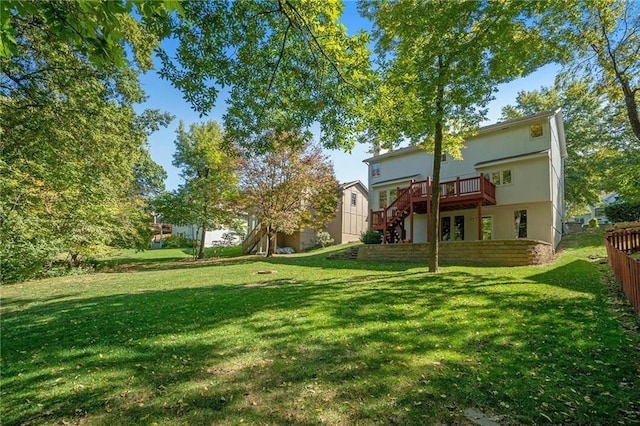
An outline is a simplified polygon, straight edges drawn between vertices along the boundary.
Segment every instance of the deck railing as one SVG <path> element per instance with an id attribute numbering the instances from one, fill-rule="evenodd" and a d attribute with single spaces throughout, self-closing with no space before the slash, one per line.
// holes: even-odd
<path id="1" fill-rule="evenodd" d="M 633 229 L 631 230 L 622 230 L 609 232 L 606 236 L 605 240 L 609 264 L 613 270 L 616 277 L 622 286 L 622 289 L 634 308 L 636 312 L 640 313 L 640 260 L 634 258 L 630 255 L 636 252 L 640 252 L 640 229 Z"/>
<path id="2" fill-rule="evenodd" d="M 423 181 L 412 182 L 407 188 L 398 188 L 397 198 L 383 210 L 371 211 L 371 222 L 374 227 L 377 225 L 384 225 L 384 220 L 392 220 L 397 211 L 401 211 L 408 207 L 411 201 L 426 200 L 430 199 L 432 192 L 432 182 L 430 178 Z M 463 199 L 467 197 L 485 195 L 495 201 L 495 186 L 484 174 L 479 176 L 442 182 L 440 183 L 441 193 L 441 200 L 446 201 L 453 201 L 457 199 Z"/>
<path id="3" fill-rule="evenodd" d="M 463 197 L 474 195 L 485 194 L 494 199 L 495 199 L 495 186 L 486 176 L 482 175 L 481 176 L 462 179 L 458 178 L 454 181 L 450 181 L 441 183 L 441 199 L 447 199 Z"/>
<path id="4" fill-rule="evenodd" d="M 409 208 L 411 201 L 411 186 L 403 189 L 399 188 L 397 191 L 397 196 L 395 200 L 384 210 L 384 214 L 386 217 L 387 223 L 392 222 L 396 218 L 398 213 L 404 211 Z"/>
<path id="5" fill-rule="evenodd" d="M 376 211 L 370 210 L 371 229 L 384 230 L 396 223 L 396 219 L 407 216 L 411 203 L 430 201 L 432 194 L 432 180 L 429 178 L 423 181 L 412 181 L 408 188 L 397 188 L 397 196 L 386 208 Z M 442 203 L 450 206 L 458 201 L 465 204 L 474 203 L 480 200 L 487 200 L 491 203 L 495 203 L 495 185 L 484 175 L 474 177 L 440 182 Z"/>

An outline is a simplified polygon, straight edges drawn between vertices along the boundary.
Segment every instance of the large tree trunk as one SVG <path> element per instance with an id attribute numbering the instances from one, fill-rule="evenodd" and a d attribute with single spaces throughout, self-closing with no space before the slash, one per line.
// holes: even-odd
<path id="1" fill-rule="evenodd" d="M 640 140 L 640 118 L 637 103 L 635 97 L 635 93 L 629 85 L 628 81 L 623 81 L 621 82 L 624 95 L 625 104 L 628 117 L 632 130 L 639 142 Z"/>
<path id="2" fill-rule="evenodd" d="M 430 231 L 429 252 L 428 264 L 429 272 L 437 272 L 438 267 L 439 249 L 439 221 L 440 213 L 439 209 L 440 195 L 440 176 L 442 152 L 443 132 L 442 123 L 443 112 L 444 84 L 441 80 L 437 89 L 436 112 L 435 110 L 436 118 L 434 136 L 433 173 L 432 180 L 431 217 Z M 442 58 L 438 56 L 438 66 L 441 77 L 444 66 L 442 62 Z"/>
<path id="3" fill-rule="evenodd" d="M 200 244 L 197 258 L 199 259 L 203 259 L 204 257 L 205 235 L 206 237 L 206 224 L 203 223 L 202 228 L 201 236 L 200 240 Z"/>
<path id="4" fill-rule="evenodd" d="M 274 240 L 275 234 L 273 233 L 271 228 L 269 227 L 267 230 L 267 242 L 266 257 L 272 257 L 275 251 L 275 244 Z"/>
<path id="5" fill-rule="evenodd" d="M 440 188 L 440 176 L 442 149 L 442 141 L 443 137 L 442 128 L 442 124 L 439 119 L 435 125 L 433 165 L 432 188 L 431 211 L 430 236 L 429 247 L 429 258 L 428 260 L 429 272 L 437 272 L 439 255 L 439 216 Z"/>

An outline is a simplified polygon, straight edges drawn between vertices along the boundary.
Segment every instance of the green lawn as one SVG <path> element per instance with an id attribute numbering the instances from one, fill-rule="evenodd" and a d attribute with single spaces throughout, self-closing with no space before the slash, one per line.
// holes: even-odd
<path id="1" fill-rule="evenodd" d="M 155 263 L 155 267 L 29 282 L 2 287 L 1 388 L 2 425 L 75 423 L 115 425 L 150 424 L 469 424 L 463 413 L 471 407 L 508 424 L 637 424 L 640 420 L 640 340 L 637 333 L 622 325 L 621 318 L 629 322 L 628 310 L 613 301 L 599 271 L 604 254 L 601 234 L 589 234 L 567 240 L 566 250 L 554 264 L 541 267 L 511 268 L 445 267 L 436 275 L 427 274 L 425 267 L 408 264 L 373 264 L 324 259 L 333 248 L 268 260 L 252 257 L 218 261 Z"/>
<path id="2" fill-rule="evenodd" d="M 164 248 L 150 250 L 138 251 L 131 249 L 116 250 L 110 258 L 103 258 L 96 260 L 99 267 L 112 267 L 121 265 L 147 263 L 160 263 L 193 259 L 193 250 L 190 248 Z M 242 249 L 240 245 L 232 246 L 216 248 L 205 248 L 205 258 L 221 258 L 237 257 L 242 255 Z"/>

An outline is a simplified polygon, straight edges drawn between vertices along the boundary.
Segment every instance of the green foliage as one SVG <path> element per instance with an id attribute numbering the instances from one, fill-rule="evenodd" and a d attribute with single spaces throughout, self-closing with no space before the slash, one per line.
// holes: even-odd
<path id="1" fill-rule="evenodd" d="M 162 170 L 151 161 L 147 149 L 147 138 L 150 132 L 169 121 L 168 115 L 153 110 L 137 115 L 132 105 L 143 96 L 134 70 L 115 68 L 99 70 L 69 45 L 50 35 L 42 28 L 16 18 L 15 29 L 21 35 L 16 40 L 16 48 L 9 59 L 0 58 L 0 192 L 0 255 L 3 261 L 0 281 L 23 279 L 45 266 L 56 256 L 69 254 L 71 262 L 75 265 L 94 254 L 97 248 L 110 244 L 132 247 L 147 248 L 149 239 L 148 217 L 143 196 L 153 191 L 162 176 Z"/>
<path id="2" fill-rule="evenodd" d="M 206 114 L 214 107 L 221 86 L 230 86 L 227 111 L 224 118 L 224 125 L 230 140 L 262 153 L 271 146 L 271 133 L 284 134 L 309 128 L 319 122 L 321 129 L 321 142 L 325 147 L 351 149 L 360 125 L 358 111 L 363 88 L 367 81 L 368 57 L 367 34 L 349 35 L 339 19 L 345 4 L 340 0 L 317 1 L 313 0 L 289 1 L 254 0 L 233 2 L 201 1 L 183 3 L 184 13 L 176 18 L 175 35 L 179 43 L 174 56 L 169 52 L 161 52 L 163 64 L 161 75 L 173 83 L 198 112 Z"/>
<path id="3" fill-rule="evenodd" d="M 629 222 L 640 221 L 640 201 L 634 202 L 618 201 L 604 207 L 605 214 L 610 221 L 615 223 L 622 222 Z"/>
<path id="4" fill-rule="evenodd" d="M 163 239 L 163 248 L 189 248 L 193 247 L 193 240 L 183 237 L 171 235 L 171 236 L 167 237 Z"/>
<path id="5" fill-rule="evenodd" d="M 192 124 L 187 132 L 182 121 L 177 129 L 176 146 L 173 164 L 180 169 L 184 183 L 176 190 L 157 197 L 152 203 L 155 211 L 161 214 L 165 222 L 181 225 L 196 225 L 202 230 L 197 257 L 204 258 L 204 245 L 205 231 L 217 228 L 222 225 L 231 225 L 236 221 L 235 201 L 237 197 L 237 158 L 223 143 L 223 131 L 214 120 L 203 124 Z"/>
<path id="6" fill-rule="evenodd" d="M 127 41 L 139 65 L 144 69 L 151 69 L 151 52 L 159 43 L 159 39 L 167 35 L 169 17 L 172 12 L 181 10 L 178 0 L 153 1 L 143 0 L 121 0 L 104 2 L 75 0 L 51 1 L 3 0 L 0 4 L 0 59 L 22 56 L 20 41 L 25 27 L 37 27 L 53 43 L 68 45 L 98 68 L 111 68 L 115 66 L 125 70 L 129 65 L 123 41 Z M 142 20 L 136 20 L 131 14 L 139 15 Z"/>
<path id="7" fill-rule="evenodd" d="M 325 231 L 321 231 L 316 233 L 316 245 L 323 248 L 333 244 L 334 240 L 329 233 L 330 232 Z"/>
<path id="8" fill-rule="evenodd" d="M 561 5 L 562 13 L 559 13 L 553 23 L 559 37 L 564 39 L 567 46 L 566 50 L 572 54 L 567 71 L 573 73 L 581 73 L 595 79 L 595 89 L 607 97 L 607 101 L 618 108 L 630 132 L 635 137 L 635 146 L 638 147 L 640 140 L 640 117 L 638 105 L 640 89 L 640 17 L 640 2 L 631 0 L 575 0 Z"/>
<path id="9" fill-rule="evenodd" d="M 373 230 L 369 230 L 361 234 L 360 241 L 366 244 L 381 244 L 382 242 L 382 235 L 379 231 Z"/>
<path id="10" fill-rule="evenodd" d="M 595 218 L 591 218 L 588 223 L 589 228 L 598 228 L 599 226 L 598 220 Z"/>

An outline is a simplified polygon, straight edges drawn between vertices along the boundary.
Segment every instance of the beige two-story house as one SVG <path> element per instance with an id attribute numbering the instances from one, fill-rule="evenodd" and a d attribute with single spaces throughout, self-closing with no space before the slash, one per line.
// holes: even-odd
<path id="1" fill-rule="evenodd" d="M 362 182 L 360 180 L 349 182 L 340 185 L 341 195 L 339 200 L 335 218 L 326 226 L 327 230 L 334 240 L 335 243 L 340 244 L 358 241 L 363 233 L 367 231 L 368 225 L 367 221 L 369 210 L 368 190 Z"/>
<path id="2" fill-rule="evenodd" d="M 444 241 L 466 241 L 512 239 L 529 239 L 547 242 L 557 247 L 562 235 L 564 212 L 564 160 L 567 155 L 561 109 L 556 109 L 525 117 L 482 127 L 476 135 L 467 139 L 462 150 L 462 159 L 454 159 L 447 153 L 442 160 L 441 175 L 440 228 L 437 237 Z M 383 232 L 385 243 L 412 242 L 419 243 L 429 241 L 430 202 L 432 189 L 433 155 L 416 146 L 380 154 L 363 161 L 369 166 L 370 228 Z"/>
<path id="3" fill-rule="evenodd" d="M 358 180 L 339 185 L 340 195 L 334 219 L 326 225 L 326 230 L 334 240 L 334 243 L 339 244 L 358 241 L 362 233 L 368 229 L 367 218 L 369 212 L 368 191 L 364 184 Z M 323 230 L 305 227 L 291 234 L 278 233 L 277 237 L 276 246 L 282 248 L 288 247 L 297 252 L 303 251 L 316 245 L 317 232 Z M 243 249 L 244 253 L 257 252 L 265 252 L 267 245 L 267 239 L 265 231 L 256 218 L 249 216 L 248 221 L 249 232 L 243 243 Z"/>

